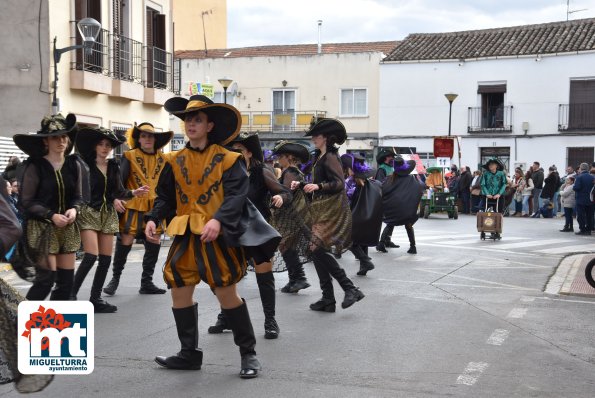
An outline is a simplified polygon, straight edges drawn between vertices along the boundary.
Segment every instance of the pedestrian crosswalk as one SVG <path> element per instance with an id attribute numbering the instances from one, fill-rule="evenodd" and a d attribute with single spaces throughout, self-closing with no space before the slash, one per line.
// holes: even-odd
<path id="1" fill-rule="evenodd" d="M 478 233 L 470 234 L 460 234 L 448 235 L 442 234 L 437 231 L 416 231 L 416 245 L 420 246 L 441 247 L 455 249 L 463 251 L 468 250 L 476 250 L 502 252 L 510 252 L 521 255 L 540 256 L 563 256 L 576 253 L 595 252 L 595 240 L 590 237 L 573 237 L 567 236 L 555 239 L 536 239 L 530 236 L 511 236 L 504 234 L 502 240 L 498 241 L 489 240 L 481 241 Z M 404 230 L 395 230 L 392 239 L 396 242 L 405 244 L 408 240 Z"/>

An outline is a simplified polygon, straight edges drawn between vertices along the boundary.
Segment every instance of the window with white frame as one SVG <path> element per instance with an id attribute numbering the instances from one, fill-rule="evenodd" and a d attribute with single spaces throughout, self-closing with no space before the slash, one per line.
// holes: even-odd
<path id="1" fill-rule="evenodd" d="M 341 89 L 340 108 L 340 116 L 368 116 L 367 95 L 367 89 L 363 88 L 350 88 L 348 89 Z"/>

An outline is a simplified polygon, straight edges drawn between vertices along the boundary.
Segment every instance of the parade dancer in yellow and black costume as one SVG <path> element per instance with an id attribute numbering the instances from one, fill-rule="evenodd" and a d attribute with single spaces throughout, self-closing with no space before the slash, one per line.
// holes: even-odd
<path id="1" fill-rule="evenodd" d="M 159 180 L 154 209 L 144 217 L 147 221 L 146 236 L 148 240 L 158 241 L 157 226 L 160 220 L 173 211 L 177 214 L 168 225 L 167 233 L 174 237 L 163 271 L 166 282 L 171 291 L 174 317 L 182 349 L 174 356 L 154 358 L 158 364 L 169 369 L 200 369 L 202 362 L 202 352 L 198 347 L 198 309 L 193 297 L 196 284 L 203 280 L 214 291 L 240 350 L 241 358 L 240 378 L 256 378 L 261 367 L 254 350 L 256 341 L 247 306 L 236 290 L 236 283 L 242 279 L 247 266 L 246 259 L 258 252 L 267 259 L 272 257 L 280 239 L 279 234 L 267 223 L 247 197 L 249 186 L 245 163 L 240 154 L 223 148 L 238 135 L 241 125 L 240 113 L 234 107 L 226 104 L 215 104 L 202 94 L 188 98 L 176 97 L 165 102 L 165 109 L 183 120 L 189 141 L 184 149 L 174 153 L 166 164 Z"/>
<path id="2" fill-rule="evenodd" d="M 144 238 L 143 234 L 145 227 L 143 219 L 144 214 L 150 210 L 157 195 L 155 189 L 161 172 L 166 163 L 166 155 L 160 150 L 173 138 L 173 132 L 157 132 L 151 123 L 141 123 L 128 130 L 126 134 L 130 150 L 125 152 L 120 165 L 125 188 L 132 191 L 143 186 L 149 186 L 149 193 L 123 202 L 117 200 L 113 203 L 119 213 L 125 212 L 120 221 L 120 238 L 117 242 L 113 262 L 113 278 L 103 290 L 107 295 L 114 295 L 118 287 L 121 274 L 135 238 Z M 159 255 L 160 243 L 145 240 L 144 244 L 145 248 L 142 264 L 143 268 L 139 294 L 164 294 L 165 290 L 154 285 L 153 280 L 154 269 Z"/>
<path id="3" fill-rule="evenodd" d="M 241 133 L 232 143 L 233 148 L 240 151 L 245 161 L 249 176 L 249 186 L 248 197 L 266 220 L 270 222 L 271 214 L 270 207 L 279 208 L 283 206 L 291 206 L 292 195 L 290 189 L 279 183 L 272 169 L 264 164 L 264 158 L 258 134 Z M 264 257 L 259 252 L 252 258 L 265 318 L 264 327 L 266 339 L 276 339 L 280 333 L 280 329 L 275 318 L 276 299 L 275 282 L 271 257 Z M 216 324 L 208 328 L 209 333 L 221 333 L 226 329 L 230 328 L 223 312 L 218 315 Z"/>
<path id="4" fill-rule="evenodd" d="M 108 159 L 112 149 L 124 143 L 112 130 L 101 128 L 82 128 L 77 135 L 76 146 L 78 151 L 89 168 L 90 192 L 90 199 L 88 204 L 81 207 L 77 220 L 85 253 L 75 275 L 74 284 L 72 293 L 74 300 L 85 278 L 98 259 L 98 264 L 94 277 L 89 300 L 93 305 L 96 313 L 116 313 L 117 307 L 105 301 L 100 295 L 110 266 L 114 234 L 118 232 L 118 217 L 113 202 L 118 199 L 131 199 L 136 196 L 146 195 L 150 188 L 145 185 L 132 191 L 124 188 L 118 163 L 115 159 Z"/>
<path id="5" fill-rule="evenodd" d="M 75 221 L 80 207 L 83 203 L 83 181 L 86 181 L 86 171 L 81 161 L 74 155 L 67 156 L 73 149 L 77 129 L 75 114 L 70 114 L 65 118 L 61 115 L 48 116 L 41 121 L 41 129 L 35 134 L 18 134 L 13 137 L 15 144 L 24 152 L 30 156 L 19 172 L 21 194 L 19 204 L 25 215 L 24 230 L 28 251 L 35 252 L 33 256 L 39 264 L 34 282 L 26 296 L 28 300 L 44 300 L 56 284 L 50 296 L 50 300 L 70 300 L 75 264 L 75 254 L 81 243 L 78 226 Z"/>

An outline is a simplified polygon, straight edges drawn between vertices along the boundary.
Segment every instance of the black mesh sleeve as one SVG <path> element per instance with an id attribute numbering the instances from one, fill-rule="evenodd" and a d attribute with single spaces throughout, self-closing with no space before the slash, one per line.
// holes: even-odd
<path id="1" fill-rule="evenodd" d="M 46 219 L 50 220 L 54 213 L 47 205 L 37 198 L 37 193 L 40 182 L 40 178 L 37 166 L 32 163 L 30 163 L 25 166 L 20 184 L 20 192 L 19 203 L 25 211 L 26 215 L 39 219 Z"/>
<path id="2" fill-rule="evenodd" d="M 276 195 L 280 195 L 283 200 L 283 204 L 287 204 L 291 202 L 292 196 L 290 189 L 285 186 L 279 182 L 273 172 L 269 168 L 265 167 L 263 169 L 263 176 L 265 184 L 272 196 Z"/>

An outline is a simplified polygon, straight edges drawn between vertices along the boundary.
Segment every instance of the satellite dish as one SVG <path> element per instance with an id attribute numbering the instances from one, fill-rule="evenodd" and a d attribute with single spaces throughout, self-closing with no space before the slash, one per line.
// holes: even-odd
<path id="1" fill-rule="evenodd" d="M 230 95 L 232 97 L 237 95 L 238 91 L 238 84 L 235 82 L 233 82 L 228 91 Z"/>

